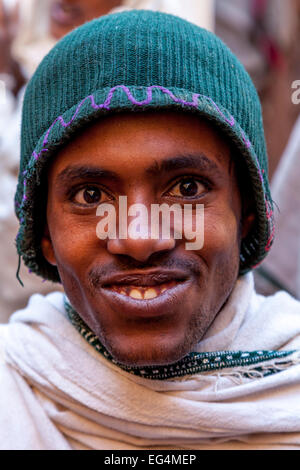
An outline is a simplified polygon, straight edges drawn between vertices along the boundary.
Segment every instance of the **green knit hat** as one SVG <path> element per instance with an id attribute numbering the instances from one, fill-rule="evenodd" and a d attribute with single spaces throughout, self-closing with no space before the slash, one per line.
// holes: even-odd
<path id="1" fill-rule="evenodd" d="M 246 272 L 261 262 L 271 247 L 274 232 L 273 207 L 268 185 L 268 167 L 260 103 L 253 83 L 242 65 L 226 46 L 213 34 L 175 16 L 151 11 L 135 10 L 105 16 L 85 24 L 64 37 L 42 61 L 27 87 L 23 105 L 20 174 L 15 200 L 16 212 L 20 222 L 20 227 L 16 242 L 18 252 L 30 270 L 46 279 L 60 281 L 58 271 L 44 259 L 41 249 L 41 239 L 44 229 L 46 198 L 43 171 L 61 146 L 67 142 L 80 129 L 101 116 L 120 111 L 137 111 L 167 109 L 197 113 L 213 122 L 235 145 L 239 158 L 243 159 L 247 166 L 255 200 L 257 214 L 255 227 L 243 242 L 240 255 L 240 275 Z"/>

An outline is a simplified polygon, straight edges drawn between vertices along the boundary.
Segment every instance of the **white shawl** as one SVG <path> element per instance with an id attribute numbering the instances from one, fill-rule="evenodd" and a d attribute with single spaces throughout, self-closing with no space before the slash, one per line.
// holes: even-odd
<path id="1" fill-rule="evenodd" d="M 0 449 L 107 449 L 111 450 L 152 449 L 300 449 L 300 372 L 299 355 L 297 351 L 284 360 L 270 361 L 262 364 L 262 370 L 271 366 L 278 372 L 265 377 L 254 368 L 252 377 L 244 375 L 245 370 L 251 373 L 252 366 L 201 373 L 172 380 L 151 380 L 136 376 L 122 370 L 100 354 L 81 336 L 70 322 L 64 309 L 63 294 L 55 293 L 47 296 L 35 295 L 31 297 L 27 308 L 14 314 L 9 324 L 0 326 L 0 342 L 2 353 L 0 360 Z M 239 350 L 292 350 L 300 348 L 300 303 L 282 291 L 268 298 L 255 294 L 252 273 L 239 278 L 230 298 L 203 340 L 198 346 L 197 351 Z"/>

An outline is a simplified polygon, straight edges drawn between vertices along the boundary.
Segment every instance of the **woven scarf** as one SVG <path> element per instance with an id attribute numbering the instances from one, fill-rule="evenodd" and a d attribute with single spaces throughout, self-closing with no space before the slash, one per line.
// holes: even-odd
<path id="1" fill-rule="evenodd" d="M 84 339 L 97 351 L 111 363 L 132 374 L 153 380 L 162 380 L 196 374 L 209 371 L 213 371 L 225 369 L 231 369 L 235 367 L 245 367 L 243 374 L 246 377 L 263 377 L 277 372 L 291 362 L 289 358 L 295 351 L 219 351 L 199 353 L 191 352 L 181 360 L 171 365 L 142 367 L 126 366 L 117 362 L 102 344 L 99 338 L 95 335 L 72 307 L 65 296 L 64 302 L 66 311 L 71 322 Z M 256 367 L 246 368 L 251 365 L 258 365 Z M 282 361 L 285 357 L 286 361 Z M 275 360 L 278 359 L 278 364 Z"/>
<path id="2" fill-rule="evenodd" d="M 283 292 L 271 297 L 263 297 L 254 293 L 253 274 L 240 277 L 229 299 L 203 339 L 190 354 L 179 362 L 163 368 L 125 368 L 116 363 L 103 346 L 72 309 L 66 310 L 64 294 L 57 292 L 46 296 L 34 295 L 25 309 L 14 314 L 9 324 L 0 326 L 0 403 L 0 449 L 116 449 L 120 450 L 143 449 L 153 450 L 214 449 L 300 449 L 300 309 L 299 302 Z"/>

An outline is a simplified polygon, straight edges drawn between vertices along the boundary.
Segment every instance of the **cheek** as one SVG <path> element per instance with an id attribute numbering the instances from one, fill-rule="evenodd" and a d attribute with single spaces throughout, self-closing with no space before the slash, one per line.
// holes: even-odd
<path id="1" fill-rule="evenodd" d="M 50 232 L 56 260 L 59 271 L 66 271 L 76 277 L 79 277 L 91 263 L 101 249 L 102 242 L 97 238 L 96 232 L 97 220 L 95 216 L 77 217 L 67 214 L 55 219 L 55 223 L 52 223 L 50 218 Z"/>
<path id="2" fill-rule="evenodd" d="M 234 256 L 239 257 L 239 221 L 234 211 L 226 207 L 222 207 L 218 209 L 214 208 L 209 208 L 205 209 L 204 226 L 204 244 L 203 248 L 199 253 L 206 258 L 207 261 L 213 262 L 214 260 L 218 261 L 221 259 L 227 260 Z"/>

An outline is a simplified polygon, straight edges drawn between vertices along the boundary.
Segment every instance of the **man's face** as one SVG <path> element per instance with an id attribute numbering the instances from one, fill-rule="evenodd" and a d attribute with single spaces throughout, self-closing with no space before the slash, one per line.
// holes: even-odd
<path id="1" fill-rule="evenodd" d="M 48 173 L 47 227 L 42 242 L 43 253 L 50 263 L 57 266 L 65 291 L 72 305 L 117 361 L 129 365 L 160 365 L 175 362 L 193 350 L 194 345 L 200 341 L 231 293 L 238 275 L 240 244 L 245 230 L 241 226 L 241 199 L 229 146 L 207 122 L 194 115 L 167 111 L 157 112 L 116 114 L 99 120 L 62 149 L 54 160 Z M 196 204 L 204 204 L 204 247 L 200 250 L 186 250 L 186 239 L 136 239 L 132 237 L 100 240 L 95 231 L 100 218 L 95 214 L 100 203 L 111 203 L 119 216 L 119 196 L 127 196 L 128 207 L 137 203 L 142 204 L 151 211 L 151 204 L 179 204 L 183 209 L 185 204 L 193 205 L 193 218 Z M 133 217 L 127 217 L 128 225 Z"/>

